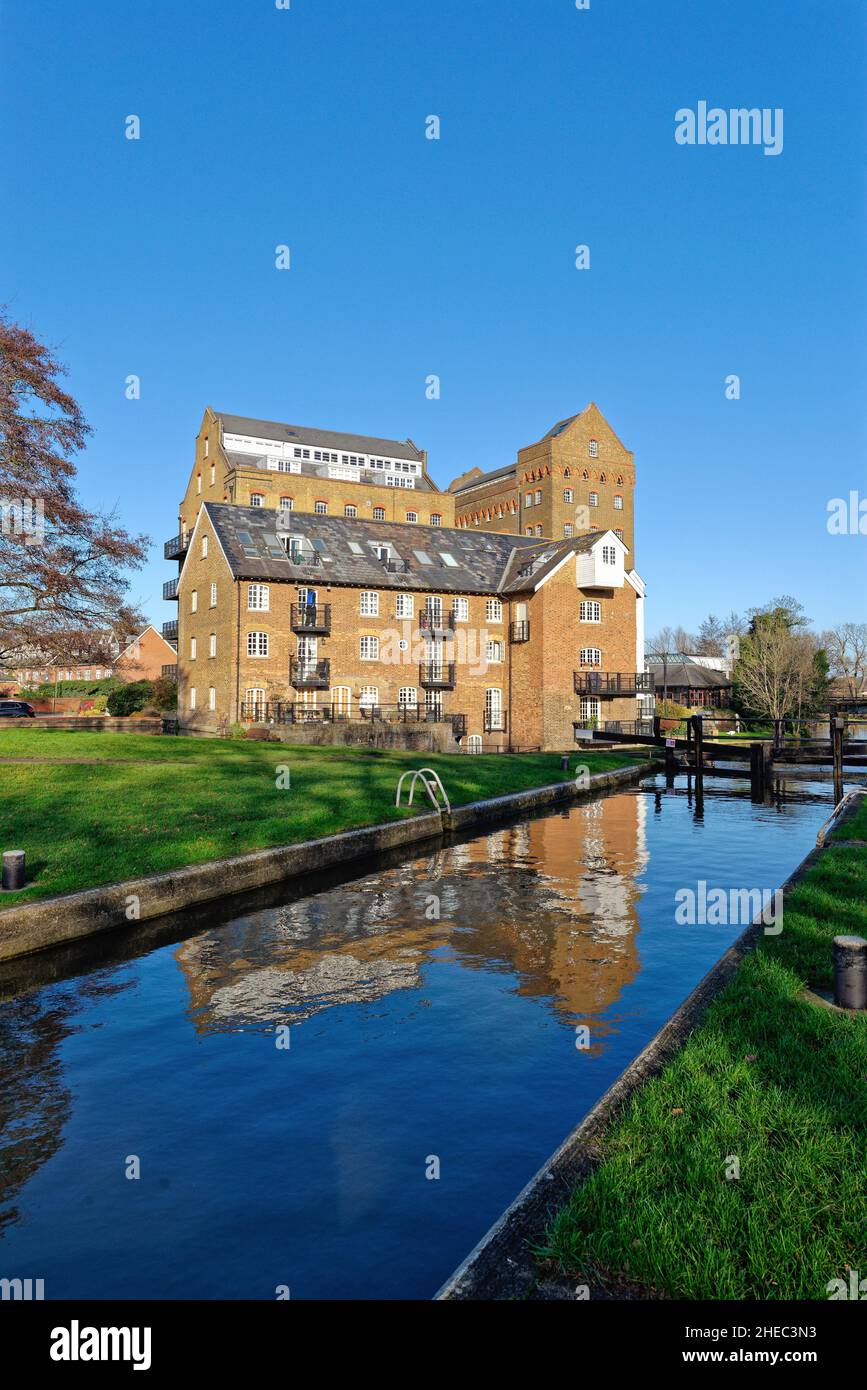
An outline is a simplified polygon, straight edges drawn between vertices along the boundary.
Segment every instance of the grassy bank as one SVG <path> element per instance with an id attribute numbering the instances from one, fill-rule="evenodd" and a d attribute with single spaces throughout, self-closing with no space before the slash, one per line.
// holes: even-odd
<path id="1" fill-rule="evenodd" d="M 441 755 L 173 737 L 3 728 L 0 732 L 0 757 L 58 760 L 28 764 L 0 763 L 0 847 L 26 849 L 33 885 L 18 894 L 3 894 L 2 906 L 319 836 L 404 817 L 430 808 L 417 789 L 413 811 L 393 807 L 398 778 L 405 769 L 428 765 L 437 769 L 453 805 L 568 780 L 579 760 L 595 774 L 642 760 L 642 750 L 627 755 L 576 750 L 564 775 L 557 754 L 487 755 Z M 278 788 L 277 768 L 289 767 L 290 788 Z"/>
<path id="2" fill-rule="evenodd" d="M 831 989 L 831 938 L 845 931 L 867 936 L 867 849 L 830 848 L 786 900 L 783 933 L 764 938 L 705 1016 L 704 1021 L 661 1074 L 641 1088 L 602 1139 L 603 1164 L 553 1221 L 542 1255 L 570 1276 L 617 1290 L 631 1284 L 664 1296 L 694 1299 L 824 1299 L 828 1280 L 843 1276 L 847 1264 L 867 1275 L 867 1186 L 863 1153 L 867 1136 L 867 1016 L 845 1016 L 804 1001 L 802 985 Z M 726 1179 L 726 1166 L 732 1155 L 740 1161 L 740 1179 Z"/>

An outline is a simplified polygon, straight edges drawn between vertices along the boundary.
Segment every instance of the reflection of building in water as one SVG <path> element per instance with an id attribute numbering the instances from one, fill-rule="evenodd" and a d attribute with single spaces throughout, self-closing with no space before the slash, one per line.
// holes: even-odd
<path id="1" fill-rule="evenodd" d="M 261 911 L 187 941 L 176 954 L 187 982 L 198 1029 L 205 1031 L 297 1021 L 340 1004 L 370 1002 L 397 990 L 416 988 L 432 952 L 447 945 L 464 966 L 517 973 L 519 993 L 551 997 L 554 1007 L 571 1022 L 594 1017 L 614 1003 L 638 972 L 637 917 L 638 880 L 646 864 L 644 795 L 626 793 L 571 808 L 568 812 L 507 827 L 482 838 L 445 848 L 424 859 L 273 909 Z"/>

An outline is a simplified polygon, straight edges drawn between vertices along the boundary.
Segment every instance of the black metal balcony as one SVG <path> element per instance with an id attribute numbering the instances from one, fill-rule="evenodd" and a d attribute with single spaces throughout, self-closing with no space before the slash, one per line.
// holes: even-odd
<path id="1" fill-rule="evenodd" d="M 315 661 L 309 661 L 302 658 L 292 658 L 290 664 L 290 682 L 296 689 L 328 689 L 330 682 L 330 661 L 326 659 Z"/>
<path id="2" fill-rule="evenodd" d="M 174 600 L 178 598 L 178 593 L 179 579 L 177 578 L 163 583 L 162 590 L 162 596 L 164 600 Z"/>
<path id="3" fill-rule="evenodd" d="M 321 556 L 318 550 L 306 543 L 290 542 L 286 546 L 287 557 L 293 565 L 301 567 L 310 567 L 317 568 L 322 566 Z"/>
<path id="4" fill-rule="evenodd" d="M 505 733 L 507 729 L 507 711 L 503 710 L 492 710 L 486 709 L 483 718 L 483 728 L 485 733 Z"/>
<path id="5" fill-rule="evenodd" d="M 655 677 L 652 673 L 606 672 L 584 670 L 573 672 L 573 681 L 575 693 L 582 695 L 590 694 L 610 698 L 620 696 L 628 697 L 643 694 L 653 694 Z"/>
<path id="6" fill-rule="evenodd" d="M 290 621 L 292 630 L 299 633 L 313 633 L 323 635 L 329 635 L 331 631 L 331 604 L 317 606 L 313 605 L 292 604 Z"/>
<path id="7" fill-rule="evenodd" d="M 450 633 L 455 630 L 455 615 L 453 611 L 445 613 L 440 610 L 423 609 L 418 616 L 418 629 L 421 633 L 429 635 L 437 634 L 441 635 Z"/>
<path id="8" fill-rule="evenodd" d="M 405 573 L 409 571 L 408 563 L 404 560 L 398 557 L 394 557 L 384 560 L 384 567 L 388 573 L 394 574 Z"/>
<path id="9" fill-rule="evenodd" d="M 290 701 L 272 701 L 249 698 L 242 703 L 241 718 L 247 721 L 270 723 L 345 723 L 363 721 L 378 721 L 394 724 L 417 724 L 444 723 L 451 724 L 455 738 L 464 737 L 467 726 L 467 715 L 446 713 L 439 705 L 375 705 L 354 703 L 348 708 L 345 704 L 329 703 L 314 705 Z"/>
<path id="10" fill-rule="evenodd" d="M 169 540 L 164 543 L 164 558 L 169 560 L 180 559 L 186 554 L 189 543 L 189 534 L 183 531 L 181 534 Z"/>
<path id="11" fill-rule="evenodd" d="M 433 662 L 435 663 L 420 663 L 419 670 L 419 683 L 422 688 L 438 690 L 445 689 L 453 689 L 455 682 L 455 663 Z"/>
<path id="12" fill-rule="evenodd" d="M 512 622 L 510 626 L 510 641 L 513 643 L 519 643 L 528 642 L 530 635 L 530 625 L 529 620 Z"/>
<path id="13" fill-rule="evenodd" d="M 174 619 L 162 624 L 162 635 L 165 640 L 171 643 L 177 643 L 178 637 L 178 620 Z"/>
<path id="14" fill-rule="evenodd" d="M 176 680 L 178 669 L 177 664 L 163 664 L 161 668 L 161 673 L 162 677 Z"/>
<path id="15" fill-rule="evenodd" d="M 458 713 L 453 713 L 450 717 L 452 726 L 453 736 L 456 741 L 466 736 L 468 723 L 466 714 Z"/>

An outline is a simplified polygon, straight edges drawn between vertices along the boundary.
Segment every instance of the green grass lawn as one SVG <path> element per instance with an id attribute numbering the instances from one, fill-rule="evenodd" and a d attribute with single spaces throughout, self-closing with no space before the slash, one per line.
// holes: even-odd
<path id="1" fill-rule="evenodd" d="M 602 1139 L 603 1164 L 554 1220 L 540 1256 L 553 1260 L 560 1271 L 617 1289 L 629 1281 L 664 1295 L 690 1299 L 825 1299 L 828 1280 L 844 1276 L 847 1264 L 867 1275 L 867 1184 L 864 1155 L 867 1138 L 867 1017 L 837 1014 L 800 998 L 803 983 L 831 989 L 831 939 L 841 931 L 867 935 L 867 850 L 831 847 L 786 901 L 783 933 L 763 939 L 662 1074 L 641 1087 Z M 740 1160 L 740 1180 L 726 1179 L 726 1160 L 732 1154 Z"/>
<path id="2" fill-rule="evenodd" d="M 831 839 L 860 840 L 867 841 L 867 797 L 861 797 L 859 801 L 859 807 L 851 819 L 847 819 L 844 825 L 832 834 Z"/>
<path id="3" fill-rule="evenodd" d="M 3 895 L 3 908 L 25 901 L 413 815 L 430 808 L 417 786 L 413 811 L 393 807 L 397 782 L 402 770 L 428 765 L 438 770 L 452 806 L 569 779 L 579 761 L 595 773 L 627 766 L 646 757 L 642 749 L 624 755 L 571 749 L 570 773 L 561 772 L 559 754 L 483 755 L 443 755 L 145 735 L 0 728 L 0 757 L 94 759 L 94 765 L 0 763 L 0 848 L 24 848 L 33 885 L 18 894 Z M 289 767 L 291 789 L 277 788 L 277 767 Z"/>

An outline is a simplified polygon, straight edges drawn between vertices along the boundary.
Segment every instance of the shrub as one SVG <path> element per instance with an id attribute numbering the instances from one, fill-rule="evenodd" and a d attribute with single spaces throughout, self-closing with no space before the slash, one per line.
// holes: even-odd
<path id="1" fill-rule="evenodd" d="M 161 676 L 153 681 L 150 698 L 158 713 L 175 713 L 177 709 L 177 682 L 169 677 Z"/>
<path id="2" fill-rule="evenodd" d="M 123 685 L 109 694 L 107 701 L 108 714 L 115 716 L 127 716 L 140 711 L 152 699 L 152 682 L 144 680 Z"/>

